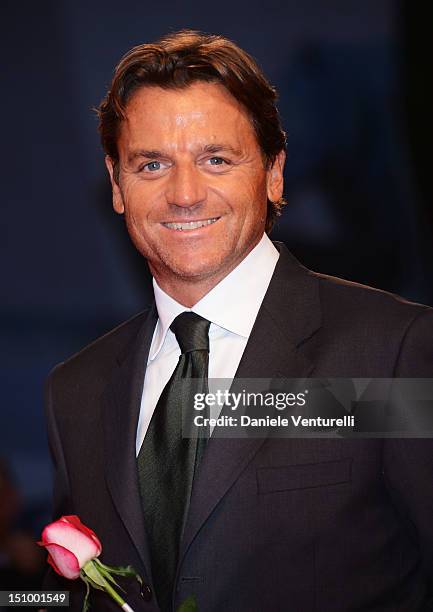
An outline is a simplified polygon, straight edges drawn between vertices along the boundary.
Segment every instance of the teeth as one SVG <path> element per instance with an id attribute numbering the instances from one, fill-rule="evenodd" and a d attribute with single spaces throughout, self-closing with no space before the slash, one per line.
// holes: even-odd
<path id="1" fill-rule="evenodd" d="M 219 217 L 205 220 L 188 222 L 184 223 L 164 223 L 162 224 L 168 228 L 182 231 L 186 230 L 190 230 L 200 228 L 212 224 L 219 219 L 217 218 Z"/>

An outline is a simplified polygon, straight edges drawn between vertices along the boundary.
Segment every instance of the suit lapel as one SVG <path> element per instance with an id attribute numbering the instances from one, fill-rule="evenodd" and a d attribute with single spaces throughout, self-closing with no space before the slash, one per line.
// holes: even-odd
<path id="1" fill-rule="evenodd" d="M 136 458 L 136 435 L 144 378 L 148 355 L 157 318 L 156 310 L 153 305 L 147 315 L 144 322 L 137 335 L 118 358 L 119 366 L 103 395 L 103 420 L 106 468 L 106 481 L 119 515 L 125 526 L 150 577 L 150 555 L 144 525 L 138 481 Z"/>
<path id="2" fill-rule="evenodd" d="M 299 351 L 300 344 L 313 335 L 321 325 L 318 279 L 294 259 L 283 244 L 277 244 L 280 254 L 272 279 L 258 314 L 245 350 L 236 373 L 234 385 L 237 379 L 248 378 L 303 378 L 311 375 L 314 364 Z M 208 443 L 207 448 L 194 484 L 188 517 L 181 546 L 180 561 L 203 523 L 254 456 L 264 442 L 264 438 L 236 439 L 212 437 Z"/>

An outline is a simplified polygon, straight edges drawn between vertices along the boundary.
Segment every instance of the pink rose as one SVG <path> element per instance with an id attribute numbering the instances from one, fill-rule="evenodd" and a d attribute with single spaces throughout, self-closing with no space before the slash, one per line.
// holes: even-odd
<path id="1" fill-rule="evenodd" d="M 97 557 L 101 554 L 102 548 L 101 544 L 94 532 L 82 524 L 78 516 L 72 515 L 68 516 L 63 516 L 58 520 L 46 526 L 42 533 L 42 541 L 37 544 L 46 548 L 48 552 L 48 561 L 55 571 L 66 578 L 71 579 L 77 579 L 80 575 L 80 570 L 91 560 Z"/>

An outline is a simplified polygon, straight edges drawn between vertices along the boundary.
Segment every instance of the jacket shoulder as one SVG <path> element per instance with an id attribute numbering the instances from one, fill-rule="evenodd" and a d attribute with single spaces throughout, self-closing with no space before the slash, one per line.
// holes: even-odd
<path id="1" fill-rule="evenodd" d="M 333 371 L 354 377 L 390 377 L 395 376 L 416 378 L 433 376 L 433 308 L 407 300 L 398 295 L 364 285 L 322 274 L 313 272 L 312 275 L 317 281 L 321 309 L 322 323 L 317 340 L 320 346 L 325 370 Z"/>
<path id="2" fill-rule="evenodd" d="M 410 320 L 424 314 L 433 314 L 433 308 L 426 305 L 408 300 L 396 294 L 369 286 L 324 274 L 309 271 L 319 282 L 322 305 L 325 310 L 332 306 L 339 316 L 344 316 L 345 312 L 352 315 L 355 310 L 365 322 L 368 318 L 379 319 L 383 322 L 388 317 L 396 321 Z"/>
<path id="3" fill-rule="evenodd" d="M 307 303 L 312 308 L 316 303 L 322 312 L 323 317 L 330 322 L 345 321 L 353 325 L 358 321 L 366 324 L 368 321 L 401 325 L 418 317 L 425 315 L 428 319 L 433 313 L 433 308 L 419 303 L 413 302 L 393 293 L 355 282 L 311 270 L 306 267 L 281 243 L 275 243 L 280 253 L 281 266 L 280 273 L 284 281 L 281 285 L 284 289 L 287 300 L 293 300 L 293 283 L 300 288 L 301 299 L 300 304 L 304 305 L 305 296 L 309 297 Z"/>
<path id="4" fill-rule="evenodd" d="M 363 285 L 321 274 L 313 273 L 319 282 L 321 307 L 326 340 L 331 345 L 356 347 L 356 356 L 365 358 L 366 363 L 370 363 L 375 354 L 381 364 L 394 363 L 394 368 L 410 354 L 414 365 L 413 369 L 405 368 L 406 376 L 432 376 L 431 365 L 433 361 L 433 308 L 407 300 L 398 295 Z M 348 360 L 347 351 L 342 351 Z M 422 360 L 426 367 L 419 365 Z M 352 342 L 346 342 L 349 337 Z"/>

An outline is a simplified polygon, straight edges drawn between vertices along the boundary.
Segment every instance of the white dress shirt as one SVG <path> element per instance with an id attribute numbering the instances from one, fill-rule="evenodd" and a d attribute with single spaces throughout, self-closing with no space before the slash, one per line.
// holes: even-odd
<path id="1" fill-rule="evenodd" d="M 191 311 L 210 321 L 209 338 L 210 346 L 208 379 L 220 379 L 233 380 L 259 310 L 280 255 L 265 233 L 261 240 L 236 268 L 190 309 L 179 303 L 164 292 L 153 278 L 153 284 L 158 317 L 149 353 L 142 396 L 136 439 L 136 451 L 138 455 L 156 405 L 162 391 L 169 380 L 178 362 L 181 352 L 175 336 L 170 327 L 175 318 L 184 311 Z"/>

